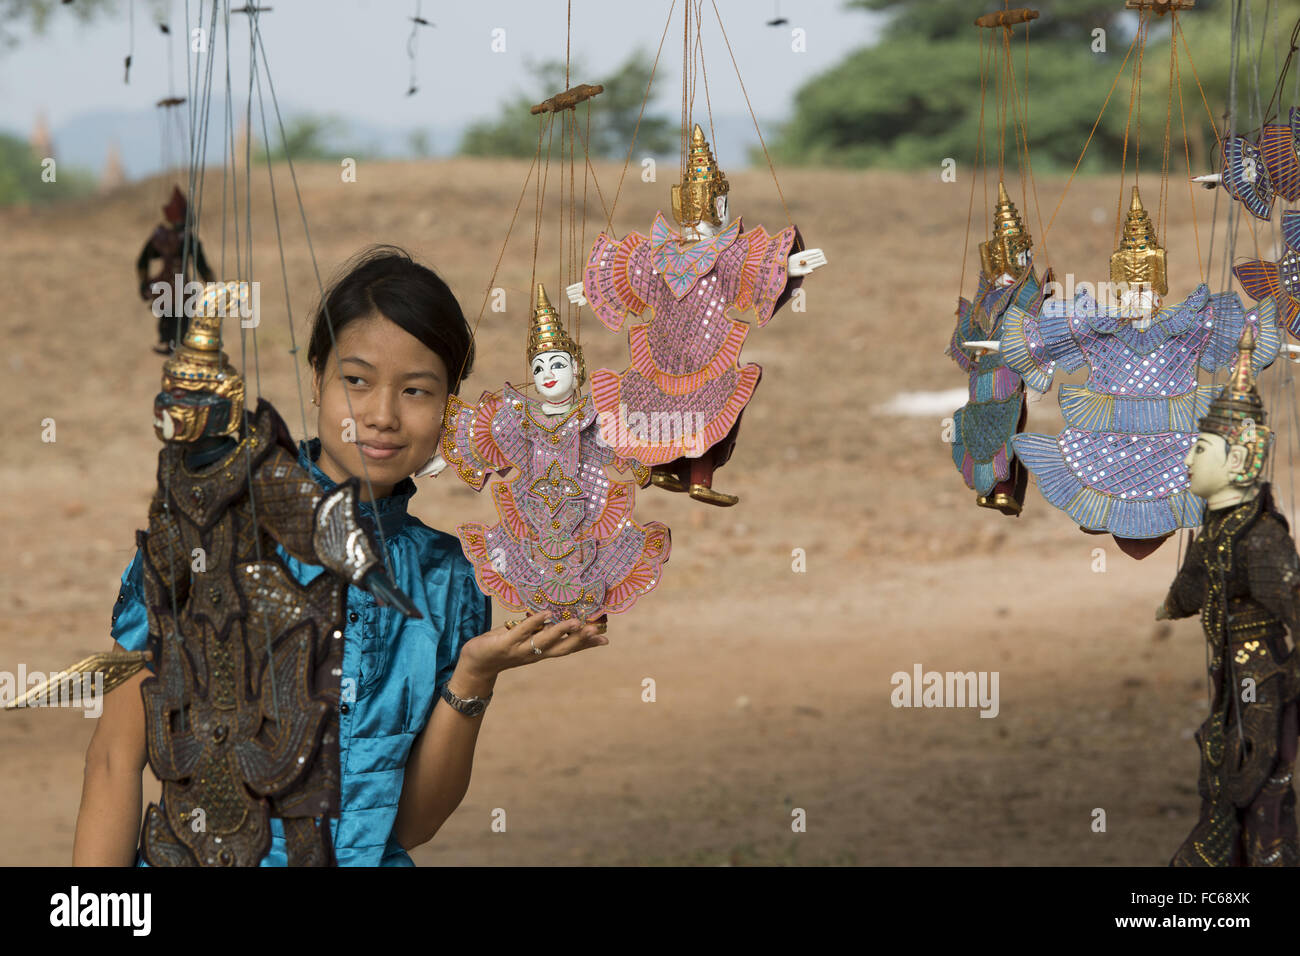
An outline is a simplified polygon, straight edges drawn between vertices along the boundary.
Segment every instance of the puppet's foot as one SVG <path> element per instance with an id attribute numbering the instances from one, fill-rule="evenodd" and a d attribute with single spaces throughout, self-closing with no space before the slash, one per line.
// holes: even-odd
<path id="1" fill-rule="evenodd" d="M 736 504 L 739 500 L 738 496 L 722 493 L 698 483 L 693 483 L 690 487 L 690 496 L 696 500 L 722 507 L 728 507 Z"/>
<path id="2" fill-rule="evenodd" d="M 988 496 L 977 495 L 977 504 L 981 507 L 997 510 L 1007 516 L 1019 516 L 1022 509 L 1021 505 L 1014 497 L 1000 493 Z"/>
<path id="3" fill-rule="evenodd" d="M 153 351 L 161 355 L 170 355 L 174 352 L 172 346 L 168 343 L 158 343 L 153 346 Z"/>
<path id="4" fill-rule="evenodd" d="M 653 470 L 650 479 L 652 484 L 665 490 L 675 492 L 688 492 L 688 487 L 678 474 L 666 471 Z"/>

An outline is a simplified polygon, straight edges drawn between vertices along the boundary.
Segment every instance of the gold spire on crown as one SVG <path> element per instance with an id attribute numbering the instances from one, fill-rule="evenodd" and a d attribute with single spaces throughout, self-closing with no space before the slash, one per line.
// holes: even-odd
<path id="1" fill-rule="evenodd" d="M 671 192 L 673 214 L 680 226 L 685 227 L 707 222 L 716 227 L 721 225 L 721 218 L 717 215 L 716 198 L 729 193 L 729 183 L 717 165 L 699 124 L 695 124 L 691 137 L 685 178 L 682 183 L 672 187 Z"/>
<path id="2" fill-rule="evenodd" d="M 983 272 L 988 280 L 993 280 L 1004 273 L 1019 279 L 1027 267 L 1018 265 L 1019 255 L 1032 249 L 1032 240 L 1015 206 L 1006 191 L 1004 183 L 1000 180 L 998 186 L 998 199 L 994 212 L 993 234 L 989 241 L 981 243 L 979 248 Z"/>
<path id="3" fill-rule="evenodd" d="M 1110 261 L 1110 276 L 1112 283 L 1124 283 L 1130 288 L 1136 284 L 1147 285 L 1160 295 L 1167 295 L 1166 251 L 1158 244 L 1153 224 L 1142 204 L 1136 184 L 1133 188 L 1131 203 L 1123 228 L 1123 235 L 1119 247 L 1113 254 Z"/>
<path id="4" fill-rule="evenodd" d="M 581 348 L 568 334 L 557 311 L 552 305 L 543 286 L 540 282 L 537 287 L 536 302 L 530 322 L 527 349 L 527 358 L 530 363 L 537 355 L 550 351 L 565 351 L 572 356 L 575 368 L 575 380 L 580 387 L 585 381 L 585 368 Z"/>
<path id="5" fill-rule="evenodd" d="M 231 401 L 230 418 L 221 434 L 236 435 L 243 416 L 245 392 L 243 379 L 221 348 L 221 324 L 223 316 L 249 314 L 249 282 L 206 283 L 182 341 L 163 366 L 162 389 L 166 393 L 176 389 L 212 393 Z M 194 440 L 195 436 L 179 437 L 175 440 Z M 180 417 L 179 410 L 173 417 Z"/>
<path id="6" fill-rule="evenodd" d="M 1257 480 L 1267 459 L 1273 437 L 1272 431 L 1265 426 L 1265 413 L 1262 400 L 1256 387 L 1252 361 L 1256 338 L 1253 328 L 1247 324 L 1238 343 L 1238 354 L 1230 380 L 1211 403 L 1206 415 L 1199 421 L 1199 431 L 1223 436 L 1229 446 L 1240 445 L 1246 448 L 1247 456 L 1241 472 L 1233 475 L 1233 482 L 1245 485 L 1251 484 Z"/>

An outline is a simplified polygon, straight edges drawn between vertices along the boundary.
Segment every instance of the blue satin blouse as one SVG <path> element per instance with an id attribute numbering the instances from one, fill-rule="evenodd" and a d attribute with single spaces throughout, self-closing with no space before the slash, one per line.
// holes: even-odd
<path id="1" fill-rule="evenodd" d="M 348 592 L 340 713 L 341 817 L 329 819 L 336 857 L 340 866 L 414 866 L 409 856 L 392 835 L 408 757 L 414 738 L 424 729 L 443 688 L 455 669 L 463 642 L 490 629 L 491 601 L 480 591 L 456 537 L 430 528 L 406 511 L 416 484 L 408 477 L 375 505 L 360 503 L 360 513 L 382 527 L 394 581 L 418 607 L 424 618 L 410 620 L 391 607 L 379 607 L 370 593 L 350 585 Z M 112 637 L 126 650 L 144 650 L 149 636 L 139 551 L 122 575 L 122 585 L 113 614 Z M 337 485 L 314 464 L 320 453 L 319 439 L 299 443 L 299 463 L 327 493 Z M 271 846 L 260 866 L 286 866 L 287 860 L 282 821 L 271 818 Z M 304 585 L 325 571 L 322 566 L 302 564 L 277 545 L 276 553 L 297 580 Z M 146 865 L 137 853 L 137 865 Z"/>

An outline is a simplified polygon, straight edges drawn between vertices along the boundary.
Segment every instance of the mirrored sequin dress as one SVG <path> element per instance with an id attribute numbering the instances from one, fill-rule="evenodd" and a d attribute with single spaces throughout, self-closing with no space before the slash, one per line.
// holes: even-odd
<path id="1" fill-rule="evenodd" d="M 635 462 L 620 457 L 600 441 L 597 411 L 588 396 L 562 417 L 544 414 L 541 403 L 506 385 L 501 396 L 485 393 L 475 407 L 453 397 L 449 400 L 442 449 L 443 457 L 470 486 L 480 491 L 490 472 L 518 471 L 514 479 L 494 483 L 493 494 L 501 521 L 490 527 L 474 521 L 457 528 L 465 555 L 474 566 L 480 588 L 511 608 L 550 612 L 553 621 L 576 617 L 587 620 L 626 610 L 658 583 L 670 550 L 669 528 L 658 521 L 641 526 L 632 519 L 635 483 L 609 480 L 605 467 L 632 471 L 644 482 L 649 473 Z"/>
<path id="2" fill-rule="evenodd" d="M 661 465 L 679 458 L 698 458 L 729 435 L 761 379 L 761 366 L 738 362 L 749 326 L 726 315 L 728 309 L 755 312 L 759 326 L 765 325 L 803 279 L 787 275 L 788 258 L 799 237 L 793 225 L 772 236 L 761 227 L 745 232 L 740 218 L 711 239 L 686 243 L 659 212 L 648 236 L 634 232 L 618 241 L 602 233 L 594 243 L 584 273 L 583 292 L 599 320 L 613 332 L 620 329 L 628 313 L 650 317 L 629 330 L 630 367 L 618 374 L 604 368 L 592 374 L 592 398 L 603 419 L 620 425 L 610 441 L 618 455 L 650 465 Z"/>
<path id="3" fill-rule="evenodd" d="M 1211 373 L 1231 367 L 1244 324 L 1251 323 L 1258 338 L 1253 361 L 1256 373 L 1273 362 L 1281 343 L 1272 299 L 1264 299 L 1248 314 L 1235 293 L 1214 294 L 1203 283 L 1185 301 L 1157 311 L 1149 328 L 1141 332 L 1097 304 L 1084 290 L 1072 302 L 1048 300 L 1036 316 L 1013 305 L 1005 314 L 1000 347 L 1004 362 L 1037 391 L 1048 391 L 1057 368 L 1072 372 L 1086 365 L 1091 373 L 1085 385 L 1060 385 L 1059 402 L 1067 427 L 1058 435 L 1023 433 L 1012 438 L 1013 449 L 1033 474 L 1043 496 L 1086 530 L 1112 533 L 1119 541 L 1163 538 L 1179 528 L 1199 525 L 1202 501 L 1190 493 L 1184 459 L 1198 432 L 1198 422 L 1222 386 L 1197 385 L 1197 367 Z"/>
<path id="4" fill-rule="evenodd" d="M 1009 286 L 994 285 L 981 273 L 974 301 L 959 299 L 957 322 L 947 353 L 969 376 L 969 401 L 954 413 L 953 459 L 967 486 L 982 496 L 990 495 L 999 484 L 1007 484 L 1005 494 L 1016 496 L 1013 468 L 1015 457 L 1009 441 L 1023 426 L 1025 392 L 1021 376 L 1007 366 L 998 352 L 990 352 L 978 357 L 962 342 L 999 339 L 1003 315 L 1013 303 L 1027 312 L 1037 313 L 1043 300 L 1043 290 L 1050 280 L 1050 272 L 1041 285 L 1030 266 L 1021 280 Z"/>

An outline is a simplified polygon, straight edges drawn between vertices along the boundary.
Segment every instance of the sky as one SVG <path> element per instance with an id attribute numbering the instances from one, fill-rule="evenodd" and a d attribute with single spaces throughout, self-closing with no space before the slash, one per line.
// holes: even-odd
<path id="1" fill-rule="evenodd" d="M 566 0 L 483 0 L 455 3 L 419 0 L 420 15 L 436 25 L 419 29 L 416 51 L 417 95 L 407 97 L 412 63 L 406 49 L 418 0 L 260 0 L 274 9 L 260 18 L 270 73 L 284 113 L 330 113 L 364 126 L 399 131 L 430 130 L 437 154 L 452 150 L 459 130 L 474 120 L 498 115 L 500 103 L 521 92 L 533 92 L 528 63 L 565 56 Z M 27 136 L 41 113 L 54 133 L 56 147 L 75 143 L 88 165 L 97 165 L 89 153 L 103 149 L 106 123 L 135 144 L 132 156 L 160 157 L 160 128 L 154 103 L 171 92 L 186 94 L 185 59 L 182 46 L 187 2 L 169 0 L 171 38 L 159 33 L 148 0 L 135 0 L 134 46 L 128 16 L 131 0 L 120 0 L 120 13 L 84 25 L 60 6 L 44 36 L 18 27 L 19 46 L 0 50 L 0 129 Z M 844 8 L 843 0 L 716 0 L 748 93 L 765 135 L 789 114 L 796 89 L 851 51 L 875 42 L 880 16 Z M 571 81 L 594 80 L 614 70 L 638 47 L 654 53 L 663 32 L 671 0 L 573 0 L 571 51 L 587 68 Z M 704 0 L 703 39 L 713 113 L 749 123 L 747 106 L 713 13 L 713 0 Z M 683 2 L 678 2 L 655 80 L 657 112 L 671 117 L 680 115 Z M 231 16 L 230 79 L 237 104 L 248 94 L 247 17 Z M 216 83 L 224 87 L 225 50 L 217 45 Z M 123 84 L 123 59 L 133 49 L 130 84 Z M 197 26 L 199 0 L 188 0 L 190 26 Z M 778 28 L 765 25 L 777 12 L 791 22 Z M 795 30 L 801 30 L 804 50 L 796 52 Z M 205 21 L 212 4 L 203 3 Z"/>

